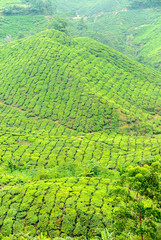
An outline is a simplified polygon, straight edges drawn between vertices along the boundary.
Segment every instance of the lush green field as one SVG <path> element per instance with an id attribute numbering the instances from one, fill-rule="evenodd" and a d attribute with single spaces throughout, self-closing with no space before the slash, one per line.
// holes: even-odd
<path id="1" fill-rule="evenodd" d="M 123 135 L 114 133 L 109 135 L 101 132 L 88 134 L 80 133 L 69 129 L 57 124 L 50 120 L 35 119 L 34 117 L 27 118 L 24 113 L 22 113 L 16 109 L 9 107 L 2 107 L 1 118 L 1 128 L 0 132 L 1 138 L 1 148 L 0 152 L 1 170 L 3 173 L 1 176 L 1 185 L 9 184 L 10 178 L 15 177 L 15 182 L 22 181 L 26 181 L 26 177 L 33 179 L 49 178 L 85 176 L 100 176 L 108 177 L 108 175 L 113 176 L 118 173 L 112 170 L 122 171 L 131 164 L 131 165 L 136 166 L 137 164 L 142 165 L 146 163 L 150 163 L 155 159 L 159 159 L 161 144 L 160 134 L 156 137 L 143 137 Z M 9 172 L 8 179 L 5 175 Z M 27 172 L 29 168 L 31 172 Z"/>
<path id="2" fill-rule="evenodd" d="M 34 231 L 34 233 L 44 232 L 48 232 L 51 237 L 68 235 L 73 236 L 94 236 L 100 227 L 102 228 L 111 220 L 104 217 L 107 215 L 107 211 L 106 205 L 108 201 L 107 192 L 107 188 L 110 180 L 106 179 L 71 178 L 67 179 L 64 179 L 45 182 L 43 181 L 15 187 L 8 187 L 3 190 L 1 211 L 1 217 L 0 222 L 2 225 L 1 231 L 3 235 L 20 232 L 24 230 Z M 34 226 L 38 222 L 36 230 Z"/>
<path id="3" fill-rule="evenodd" d="M 121 194 L 125 194 L 127 188 L 116 187 L 112 185 L 110 179 L 98 178 L 62 178 L 58 180 L 49 180 L 33 182 L 28 184 L 20 184 L 13 187 L 11 186 L 4 187 L 0 192 L 1 198 L 1 204 L 0 208 L 1 216 L 0 218 L 1 232 L 4 236 L 21 232 L 29 232 L 33 236 L 42 232 L 46 233 L 52 238 L 58 236 L 65 237 L 66 235 L 75 237 L 79 239 L 100 239 L 101 235 L 101 229 L 108 227 L 109 229 L 116 220 L 116 227 L 118 223 L 115 218 L 119 208 L 124 209 L 127 203 L 124 196 Z M 135 221 L 132 219 L 126 220 L 119 223 L 124 229 L 125 235 L 120 238 L 118 233 L 118 239 L 127 239 L 128 235 L 128 228 L 131 229 L 135 227 L 138 222 L 136 217 Z M 144 199 L 142 207 L 156 211 L 154 201 Z M 150 236 L 145 234 L 146 239 L 152 239 Z M 139 239 L 133 234 L 134 239 Z M 159 239 L 155 233 L 155 239 Z"/>

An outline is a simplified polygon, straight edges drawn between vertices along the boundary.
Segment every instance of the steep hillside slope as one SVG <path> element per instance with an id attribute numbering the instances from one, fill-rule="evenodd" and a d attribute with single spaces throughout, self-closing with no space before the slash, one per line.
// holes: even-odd
<path id="1" fill-rule="evenodd" d="M 5 103 L 19 108 L 28 112 L 29 116 L 37 116 L 41 118 L 48 118 L 70 128 L 80 131 L 87 132 L 103 130 L 107 132 L 115 131 L 124 129 L 125 125 L 132 130 L 136 130 L 139 122 L 145 129 L 144 120 L 153 121 L 156 117 L 159 121 L 161 95 L 160 86 L 160 74 L 139 64 L 130 60 L 106 46 L 89 39 L 83 38 L 73 40 L 61 33 L 53 30 L 48 30 L 30 38 L 21 40 L 10 44 L 6 47 L 1 49 L 1 62 L 0 99 Z"/>

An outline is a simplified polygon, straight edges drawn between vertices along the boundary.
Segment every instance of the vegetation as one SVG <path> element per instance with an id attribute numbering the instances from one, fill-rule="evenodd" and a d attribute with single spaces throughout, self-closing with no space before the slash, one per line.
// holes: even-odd
<path id="1" fill-rule="evenodd" d="M 50 240 L 55 239 L 72 240 L 105 240 L 109 239 L 114 240 L 157 240 L 161 239 L 161 192 L 160 188 L 161 178 L 161 110 L 160 106 L 161 98 L 161 73 L 148 66 L 152 65 L 159 69 L 160 65 L 159 51 L 160 43 L 158 31 L 160 24 L 160 16 L 159 7 L 147 11 L 145 6 L 141 9 L 129 9 L 130 1 L 123 0 L 118 2 L 117 7 L 114 1 L 84 1 L 70 0 L 50 1 L 44 0 L 30 1 L 1 1 L 0 6 L 1 11 L 0 60 L 0 200 L 0 239 L 7 240 Z M 131 59 L 103 44 L 89 38 L 88 35 L 114 47 L 146 64 L 145 66 Z"/>
<path id="2" fill-rule="evenodd" d="M 108 45 L 117 50 L 138 61 L 156 68 L 160 71 L 160 27 L 161 23 L 160 12 L 160 6 L 159 1 L 146 1 L 140 0 L 136 1 L 130 0 L 121 0 L 116 3 L 116 2 L 112 0 L 104 1 L 93 0 L 87 1 L 83 0 L 79 1 L 67 0 L 61 0 L 57 1 L 51 0 L 39 0 L 35 1 L 29 0 L 20 0 L 8 1 L 1 0 L 0 5 L 4 16 L 0 16 L 0 23 L 1 27 L 0 42 L 4 43 L 12 41 L 21 37 L 25 37 L 41 31 L 48 28 L 52 28 L 63 31 L 74 37 L 86 36 Z M 68 21 L 62 18 L 61 16 L 67 17 Z M 131 8 L 131 4 L 136 8 Z"/>
<path id="3" fill-rule="evenodd" d="M 81 38 L 73 39 L 61 32 L 54 30 L 48 30 L 31 37 L 13 42 L 1 47 L 1 72 L 0 105 L 1 127 L 0 131 L 1 149 L 0 153 L 1 167 L 1 173 L 0 183 L 2 187 L 1 192 L 1 232 L 5 236 L 19 232 L 28 232 L 32 237 L 42 232 L 52 238 L 69 236 L 78 238 L 89 239 L 93 237 L 101 238 L 101 232 L 108 227 L 108 231 L 102 234 L 114 235 L 118 239 L 126 239 L 129 233 L 135 238 L 139 236 L 151 239 L 155 230 L 155 238 L 159 239 L 157 233 L 159 226 L 159 203 L 152 196 L 159 194 L 159 188 L 154 188 L 154 195 L 148 195 L 147 189 L 131 187 L 128 183 L 132 173 L 143 174 L 145 164 L 152 170 L 148 170 L 147 180 L 153 176 L 160 185 L 160 175 L 156 161 L 160 159 L 160 94 L 160 73 L 136 63 L 106 46 L 88 38 Z M 134 209 L 140 214 L 140 205 L 146 213 L 141 217 L 143 222 L 140 226 L 133 214 Z M 116 190 L 125 195 L 124 199 L 116 194 Z M 133 165 L 133 170 L 130 170 L 129 165 Z M 154 187 L 148 185 L 149 190 Z M 155 173 L 152 169 L 155 165 Z M 125 228 L 125 222 L 129 223 Z"/>
<path id="4" fill-rule="evenodd" d="M 140 8 L 155 7 L 161 5 L 161 1 L 159 0 L 130 0 L 131 2 L 131 7 L 134 8 Z"/>
<path id="5" fill-rule="evenodd" d="M 131 61 L 122 55 L 112 50 L 107 47 L 89 39 L 84 38 L 73 40 L 57 31 L 48 30 L 33 37 L 9 45 L 1 49 L 1 56 L 3 60 L 1 64 L 1 84 L 0 93 L 1 99 L 5 104 L 14 106 L 34 117 L 49 118 L 69 128 L 77 130 L 80 132 L 88 132 L 104 130 L 107 134 L 114 131 L 133 131 L 137 134 L 148 133 L 160 133 L 159 123 L 160 121 L 160 74 L 150 69 L 146 69 L 141 65 Z M 8 55 L 8 51 L 14 52 L 9 59 Z M 19 68 L 23 69 L 23 72 L 19 71 Z M 19 46 L 24 50 L 20 51 Z M 159 116 L 155 120 L 155 115 Z M 124 89 L 129 88 L 128 92 Z M 39 55 L 39 61 L 36 60 Z M 153 78 L 155 73 L 155 81 Z M 149 121 L 144 124 L 147 119 Z M 146 93 L 146 97 L 143 97 Z"/>

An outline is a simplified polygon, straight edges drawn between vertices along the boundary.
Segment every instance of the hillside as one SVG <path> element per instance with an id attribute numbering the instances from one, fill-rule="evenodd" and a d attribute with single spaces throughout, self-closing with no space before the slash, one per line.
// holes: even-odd
<path id="1" fill-rule="evenodd" d="M 54 30 L 47 30 L 30 37 L 8 43 L 0 48 L 0 168 L 1 173 L 0 180 L 0 231 L 5 237 L 20 232 L 28 232 L 32 237 L 42 232 L 51 237 L 75 237 L 79 239 L 100 239 L 101 233 L 106 227 L 113 230 L 119 239 L 128 239 L 130 232 L 134 238 L 138 239 L 139 224 L 136 216 L 133 215 L 134 209 L 130 207 L 136 202 L 131 200 L 136 193 L 135 188 L 129 187 L 122 177 L 131 170 L 137 181 L 149 182 L 150 178 L 157 174 L 156 181 L 160 182 L 159 165 L 161 149 L 161 114 L 160 110 L 161 94 L 161 74 L 155 70 L 133 61 L 107 46 L 88 38 L 72 38 L 61 32 Z M 149 209 L 158 214 L 154 217 L 147 215 L 143 220 L 145 231 L 144 238 L 150 240 L 153 232 L 145 223 L 154 224 L 156 239 L 159 239 L 159 214 L 157 198 L 141 193 L 142 205 L 145 212 Z M 121 222 L 118 214 L 122 214 L 122 209 L 126 210 L 132 219 L 124 217 Z M 152 191 L 160 192 L 158 182 Z M 128 200 L 130 208 L 126 209 Z M 147 189 L 151 189 L 150 182 Z M 130 195 L 130 199 L 125 197 Z"/>
<path id="2" fill-rule="evenodd" d="M 157 118 L 158 124 L 160 120 L 160 74 L 139 64 L 130 60 L 106 46 L 86 38 L 80 38 L 73 40 L 57 31 L 49 30 L 35 36 L 12 43 L 1 49 L 1 76 L 0 99 L 6 104 L 14 106 L 26 112 L 31 116 L 51 119 L 67 127 L 83 132 L 90 132 L 103 130 L 108 133 L 114 131 L 128 129 L 137 132 L 136 125 L 146 129 L 146 125 L 145 121 L 148 120 L 147 131 L 160 133 L 159 128 L 153 129 L 155 126 L 150 124 Z M 138 134 L 142 131 L 138 128 Z"/>

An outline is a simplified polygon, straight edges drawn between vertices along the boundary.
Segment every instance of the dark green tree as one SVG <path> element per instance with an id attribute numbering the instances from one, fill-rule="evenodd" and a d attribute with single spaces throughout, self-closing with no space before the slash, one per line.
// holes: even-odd
<path id="1" fill-rule="evenodd" d="M 160 5 L 161 5 L 161 0 L 130 0 L 131 4 L 131 7 L 134 8 L 141 8 L 150 7 L 154 7 Z"/>
<path id="2" fill-rule="evenodd" d="M 85 23 L 83 18 L 82 18 L 78 21 L 77 25 L 77 29 L 80 30 L 86 30 L 87 29 L 87 25 Z"/>
<path id="3" fill-rule="evenodd" d="M 61 16 L 57 16 L 51 20 L 48 27 L 50 29 L 54 29 L 58 30 L 62 32 L 67 32 L 67 29 L 68 23 L 67 19 Z"/>
<path id="4" fill-rule="evenodd" d="M 114 198 L 113 202 L 114 206 L 113 214 L 114 228 L 115 233 L 120 235 L 130 232 L 135 235 L 140 236 L 140 240 L 149 239 L 158 239 L 157 226 L 161 219 L 160 203 L 161 203 L 160 178 L 160 172 L 161 166 L 159 162 L 154 162 L 151 166 L 145 165 L 142 167 L 129 167 L 121 177 L 120 185 L 115 187 L 111 189 L 110 193 Z"/>
<path id="5" fill-rule="evenodd" d="M 55 1 L 53 0 L 27 0 L 25 1 L 31 5 L 31 11 L 36 12 L 38 12 L 40 14 L 45 14 L 52 15 L 54 13 L 55 7 Z"/>

